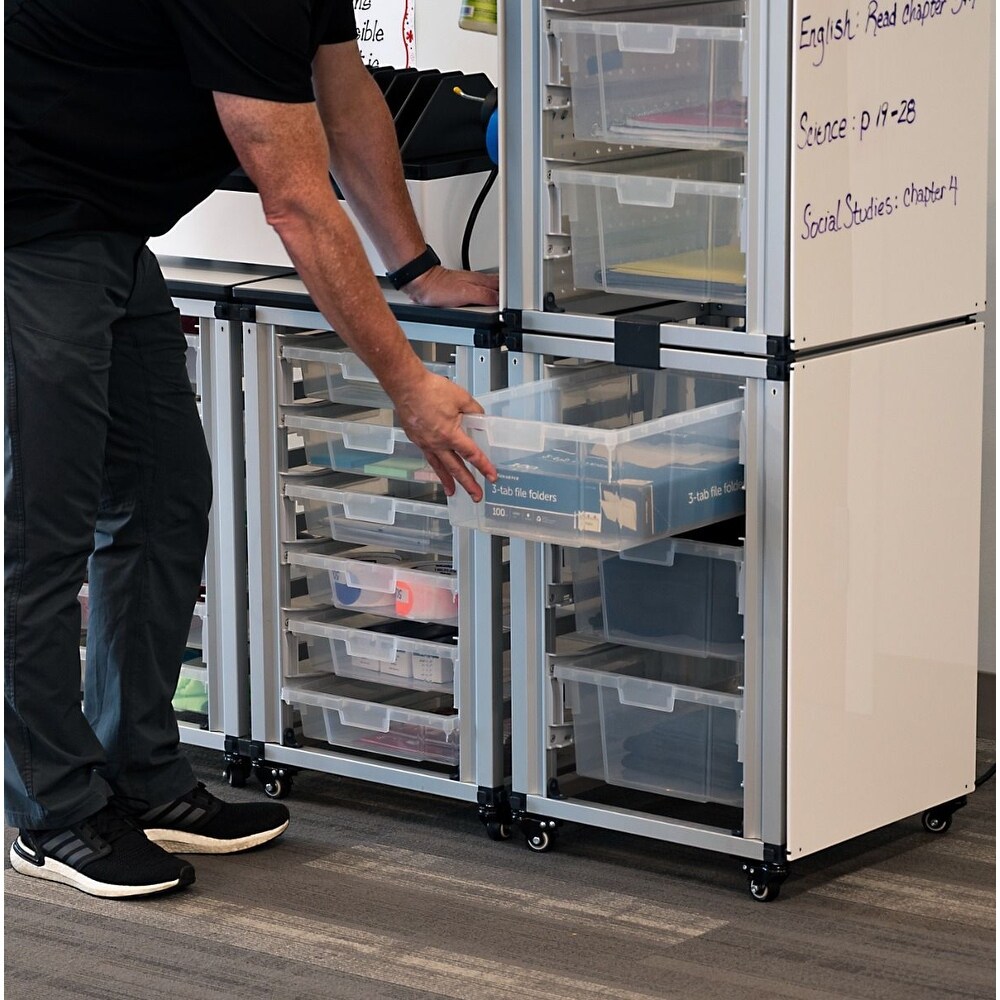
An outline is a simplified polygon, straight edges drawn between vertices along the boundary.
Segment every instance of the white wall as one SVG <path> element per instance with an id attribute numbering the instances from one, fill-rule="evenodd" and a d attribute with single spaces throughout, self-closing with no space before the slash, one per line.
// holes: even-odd
<path id="1" fill-rule="evenodd" d="M 414 0 L 415 64 L 422 69 L 459 70 L 468 73 L 485 72 L 494 84 L 498 84 L 498 45 L 496 36 L 476 31 L 463 30 L 459 27 L 460 1 L 456 0 Z"/>

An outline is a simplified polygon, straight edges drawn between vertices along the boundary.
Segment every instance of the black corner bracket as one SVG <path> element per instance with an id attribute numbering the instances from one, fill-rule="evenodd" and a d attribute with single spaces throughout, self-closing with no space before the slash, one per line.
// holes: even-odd
<path id="1" fill-rule="evenodd" d="M 501 337 L 502 345 L 510 351 L 521 352 L 523 343 L 522 331 L 522 310 L 509 308 L 503 310 L 501 314 Z"/>
<path id="2" fill-rule="evenodd" d="M 230 301 L 220 301 L 215 303 L 214 314 L 216 319 L 252 323 L 256 321 L 256 306 L 251 303 L 241 303 Z"/>
<path id="3" fill-rule="evenodd" d="M 767 339 L 767 379 L 779 381 L 789 381 L 791 364 L 794 360 L 794 352 L 791 348 L 789 337 L 769 337 Z"/>
<path id="4" fill-rule="evenodd" d="M 614 364 L 623 366 L 639 368 L 660 369 L 660 326 L 663 321 L 661 317 L 642 313 L 631 313 L 616 317 L 614 321 Z"/>
<path id="5" fill-rule="evenodd" d="M 477 328 L 473 334 L 473 343 L 476 348 L 487 349 L 497 349 L 504 346 L 504 335 L 502 327 L 498 326 L 497 327 Z"/>

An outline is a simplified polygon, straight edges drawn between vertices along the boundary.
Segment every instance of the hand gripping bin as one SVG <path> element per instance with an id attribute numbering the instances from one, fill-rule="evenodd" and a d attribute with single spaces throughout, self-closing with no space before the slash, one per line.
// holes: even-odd
<path id="1" fill-rule="evenodd" d="M 602 365 L 480 396 L 484 414 L 464 417 L 465 429 L 499 470 L 496 483 L 484 482 L 485 500 L 475 505 L 459 490 L 449 501 L 453 525 L 558 544 L 618 551 L 741 514 L 744 508 L 741 432 L 743 402 L 738 379 L 688 375 L 670 371 L 634 370 Z"/>

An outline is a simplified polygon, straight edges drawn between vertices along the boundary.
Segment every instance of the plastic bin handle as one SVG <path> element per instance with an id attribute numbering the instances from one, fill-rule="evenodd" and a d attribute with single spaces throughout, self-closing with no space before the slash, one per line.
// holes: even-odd
<path id="1" fill-rule="evenodd" d="M 636 678 L 619 677 L 616 681 L 620 703 L 624 706 L 636 707 L 669 712 L 674 710 L 675 699 L 673 685 L 651 682 Z"/>
<path id="2" fill-rule="evenodd" d="M 388 455 L 393 453 L 395 444 L 392 434 L 392 429 L 381 425 L 369 424 L 358 422 L 354 426 L 344 427 L 342 431 L 344 443 L 348 449 L 367 451 Z"/>
<path id="3" fill-rule="evenodd" d="M 346 637 L 344 641 L 349 655 L 356 658 L 367 658 L 386 663 L 394 663 L 397 658 L 398 651 L 396 638 L 391 636 L 372 636 L 364 636 Z"/>
<path id="4" fill-rule="evenodd" d="M 360 702 L 347 702 L 337 710 L 343 724 L 355 728 L 384 733 L 389 732 L 390 724 L 390 717 L 387 708 L 379 705 Z"/>
<path id="5" fill-rule="evenodd" d="M 667 208 L 673 208 L 676 192 L 676 184 L 672 179 L 664 178 L 623 175 L 615 176 L 615 187 L 620 204 L 627 205 Z"/>
<path id="6" fill-rule="evenodd" d="M 618 44 L 620 51 L 671 54 L 675 53 L 678 36 L 677 25 L 635 24 L 624 22 L 617 25 Z"/>
<path id="7" fill-rule="evenodd" d="M 546 440 L 546 424 L 539 421 L 513 420 L 506 418 L 492 418 L 487 415 L 466 415 L 463 419 L 464 429 L 475 439 L 484 437 L 489 446 L 509 449 L 525 453 L 541 452 L 544 448 Z"/>
<path id="8" fill-rule="evenodd" d="M 395 522 L 395 505 L 392 497 L 371 496 L 360 494 L 345 494 L 341 497 L 345 514 L 349 519 L 389 525 Z"/>
<path id="9" fill-rule="evenodd" d="M 373 372 L 354 355 L 344 352 L 338 359 L 344 380 L 357 381 L 373 383 L 378 381 Z"/>

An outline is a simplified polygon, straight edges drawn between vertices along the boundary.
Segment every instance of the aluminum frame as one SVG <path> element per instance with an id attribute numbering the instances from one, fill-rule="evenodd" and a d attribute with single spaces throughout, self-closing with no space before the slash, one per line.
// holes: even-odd
<path id="1" fill-rule="evenodd" d="M 660 327 L 661 347 L 767 356 L 770 337 L 785 337 L 789 327 L 787 246 L 789 179 L 787 140 L 790 99 L 790 36 L 791 8 L 789 0 L 767 4 L 747 2 L 750 125 L 747 144 L 747 300 L 745 332 L 665 322 Z M 499 16 L 501 92 L 505 95 L 500 109 L 502 214 L 501 233 L 507 307 L 520 310 L 524 331 L 614 340 L 614 316 L 544 311 L 542 300 L 543 149 L 544 84 L 542 42 L 549 13 L 541 0 L 523 4 L 503 4 Z"/>
<path id="2" fill-rule="evenodd" d="M 212 463 L 213 496 L 206 564 L 206 615 L 202 632 L 207 671 L 209 708 L 206 729 L 180 720 L 178 724 L 181 743 L 223 751 L 227 737 L 247 735 L 250 725 L 249 693 L 250 689 L 247 631 L 245 537 L 241 528 L 245 507 L 245 483 L 241 459 L 244 454 L 241 347 L 238 329 L 228 320 L 215 319 L 215 301 L 176 296 L 172 301 L 182 315 L 199 319 L 200 391 L 203 426 Z"/>
<path id="3" fill-rule="evenodd" d="M 279 699 L 284 665 L 294 653 L 294 642 L 284 625 L 289 598 L 287 575 L 281 565 L 284 540 L 294 535 L 287 504 L 280 496 L 281 474 L 287 467 L 287 444 L 281 424 L 281 403 L 291 402 L 291 379 L 279 356 L 279 339 L 284 331 L 332 328 L 315 310 L 257 306 L 255 323 L 243 323 L 247 410 L 247 527 L 251 540 L 249 586 L 251 608 L 250 637 L 251 740 L 263 747 L 264 762 L 323 772 L 475 803 L 481 788 L 498 789 L 504 785 L 501 631 L 499 620 L 501 576 L 500 547 L 497 540 L 463 531 L 458 545 L 459 595 L 459 653 L 462 675 L 459 691 L 459 763 L 457 779 L 404 761 L 389 763 L 368 759 L 338 749 L 288 746 L 283 739 L 294 711 Z M 475 347 L 475 330 L 434 324 L 404 323 L 403 327 L 410 341 L 454 346 L 459 380 L 475 393 L 495 388 L 502 377 L 496 351 Z"/>
<path id="4" fill-rule="evenodd" d="M 548 654 L 554 650 L 554 622 L 548 599 L 553 563 L 552 546 L 520 538 L 510 538 L 511 577 L 522 582 L 512 601 L 512 794 L 523 802 L 523 810 L 533 818 L 563 820 L 701 848 L 750 860 L 766 860 L 772 847 L 784 844 L 785 579 L 786 547 L 785 527 L 787 398 L 784 383 L 766 379 L 761 359 L 662 351 L 661 367 L 746 377 L 745 479 L 747 486 L 747 522 L 745 542 L 744 808 L 742 833 L 566 797 L 549 797 L 549 782 L 555 775 L 555 757 L 548 738 L 551 692 L 547 672 Z M 561 337 L 524 338 L 532 353 L 509 353 L 508 384 L 519 384 L 540 378 L 546 357 L 535 349 L 544 345 L 558 357 L 609 361 L 609 345 L 604 341 Z"/>

